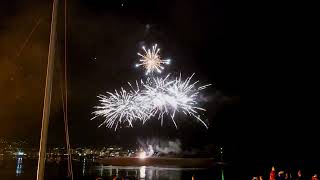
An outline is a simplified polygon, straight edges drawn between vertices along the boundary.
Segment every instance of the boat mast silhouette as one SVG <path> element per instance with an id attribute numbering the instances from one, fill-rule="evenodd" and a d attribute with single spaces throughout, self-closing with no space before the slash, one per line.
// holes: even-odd
<path id="1" fill-rule="evenodd" d="M 57 27 L 57 16 L 58 0 L 53 0 L 52 18 L 51 23 L 50 38 L 49 47 L 48 58 L 46 76 L 45 93 L 44 98 L 44 102 L 42 120 L 41 135 L 40 142 L 39 155 L 37 173 L 37 180 L 44 180 L 45 163 L 46 155 L 46 150 L 47 140 L 48 130 L 50 111 L 51 100 L 52 88 L 53 77 L 54 67 L 54 61 L 56 49 L 56 41 L 57 31 L 56 33 Z"/>

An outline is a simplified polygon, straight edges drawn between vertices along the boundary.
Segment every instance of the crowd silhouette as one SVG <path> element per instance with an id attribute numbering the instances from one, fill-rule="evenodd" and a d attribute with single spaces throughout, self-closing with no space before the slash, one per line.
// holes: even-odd
<path id="1" fill-rule="evenodd" d="M 292 173 L 291 172 L 279 171 L 277 172 L 275 168 L 276 167 L 272 167 L 269 175 L 269 179 L 265 179 L 268 180 L 319 180 L 317 174 L 315 174 L 310 178 L 305 177 L 302 172 L 301 170 L 298 170 L 296 175 L 292 175 Z M 266 180 L 262 177 L 264 176 L 256 176 L 251 179 L 253 180 Z"/>

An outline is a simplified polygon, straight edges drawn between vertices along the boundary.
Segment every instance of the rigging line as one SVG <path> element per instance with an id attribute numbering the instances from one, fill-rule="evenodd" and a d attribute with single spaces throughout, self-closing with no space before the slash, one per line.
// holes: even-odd
<path id="1" fill-rule="evenodd" d="M 29 41 L 32 35 L 39 25 L 41 23 L 42 19 L 43 18 L 38 18 L 38 20 L 34 27 L 33 27 L 31 31 L 28 35 L 22 46 L 18 52 L 17 51 L 16 57 L 18 58 L 21 54 L 23 50 Z"/>
<path id="2" fill-rule="evenodd" d="M 64 117 L 65 127 L 66 140 L 68 157 L 68 172 L 71 179 L 72 180 L 73 180 L 72 160 L 70 149 L 70 140 L 69 136 L 68 119 L 68 97 L 67 78 L 67 0 L 65 0 L 64 9 L 64 80 L 65 86 L 64 84 L 65 92 L 65 113 Z"/>
<path id="3" fill-rule="evenodd" d="M 63 76 L 62 74 L 60 83 L 61 97 L 62 104 L 63 114 L 65 129 L 66 132 L 66 124 L 67 126 L 66 117 L 65 103 L 64 92 L 64 87 Z M 70 162 L 69 158 L 69 154 L 68 155 L 68 175 L 69 177 L 71 173 L 69 167 L 70 169 L 69 162 Z M 67 151 L 68 151 L 68 147 L 69 147 L 67 142 Z M 67 133 L 66 135 L 66 139 L 68 139 Z M 66 152 L 68 153 L 70 152 Z"/>
<path id="4" fill-rule="evenodd" d="M 64 91 L 65 87 L 64 89 L 63 75 L 62 74 L 60 83 L 61 97 L 63 113 L 63 115 L 65 130 L 64 128 L 65 132 L 66 132 L 66 128 L 67 124 L 66 119 L 66 113 L 65 104 Z M 71 172 L 70 171 L 69 160 L 70 162 L 69 158 L 69 154 L 68 155 L 68 175 L 69 177 Z M 69 153 L 68 149 L 69 145 L 68 147 L 68 143 L 66 143 L 67 145 L 67 153 Z M 66 133 L 66 136 L 66 142 L 68 138 L 67 134 Z"/>

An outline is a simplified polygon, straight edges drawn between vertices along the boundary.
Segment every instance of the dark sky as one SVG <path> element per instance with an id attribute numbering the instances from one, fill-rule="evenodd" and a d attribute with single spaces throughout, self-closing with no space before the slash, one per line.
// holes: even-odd
<path id="1" fill-rule="evenodd" d="M 0 79 L 1 109 L 0 113 L 1 125 L 0 136 L 17 136 L 22 137 L 31 135 L 34 136 L 38 133 L 33 133 L 39 128 L 39 124 L 41 117 L 41 110 L 43 95 L 43 86 L 45 78 L 46 55 L 48 50 L 48 34 L 50 22 L 48 11 L 50 7 L 49 3 L 38 4 L 34 5 L 25 1 L 4 1 L 1 7 L 1 14 L 0 19 L 1 23 L 0 30 Z M 23 51 L 19 53 L 23 46 L 30 32 L 39 20 L 39 25 L 35 30 L 33 35 L 24 47 Z"/>
<path id="2" fill-rule="evenodd" d="M 69 114 L 71 142 L 74 146 L 79 145 L 125 144 L 135 142 L 139 136 L 158 136 L 168 138 L 179 138 L 188 146 L 199 146 L 212 143 L 227 146 L 237 156 L 267 159 L 287 158 L 292 159 L 292 154 L 304 157 L 305 148 L 314 135 L 312 131 L 307 134 L 303 133 L 303 129 L 314 129 L 306 123 L 297 123 L 291 119 L 300 117 L 302 108 L 292 107 L 294 102 L 292 97 L 296 96 L 289 88 L 282 89 L 285 83 L 291 84 L 291 77 L 278 76 L 283 64 L 271 62 L 279 48 L 277 43 L 261 43 L 270 37 L 275 27 L 264 24 L 266 14 L 259 19 L 255 14 L 262 15 L 258 7 L 252 14 L 238 8 L 232 8 L 223 0 L 190 1 L 182 0 L 161 0 L 147 1 L 141 0 L 131 1 L 127 0 L 117 1 L 80 0 L 68 3 L 68 80 Z M 51 1 L 23 0 L 5 0 L 0 9 L 0 100 L 0 136 L 9 137 L 22 137 L 36 143 L 39 139 L 41 121 L 50 24 Z M 144 77 L 142 70 L 132 68 L 137 59 L 137 53 L 142 45 L 150 45 L 157 42 L 162 50 L 162 56 L 172 58 L 172 64 L 163 72 L 176 74 L 181 72 L 185 76 L 196 73 L 195 77 L 203 82 L 214 84 L 204 94 L 210 101 L 205 104 L 209 125 L 208 131 L 196 121 L 186 122 L 183 117 L 178 121 L 178 131 L 169 120 L 162 128 L 159 121 L 152 121 L 143 126 L 137 124 L 136 128 L 121 128 L 116 132 L 102 127 L 98 129 L 99 120 L 90 121 L 92 109 L 97 103 L 96 95 L 124 86 L 127 81 L 133 81 Z M 62 144 L 64 139 L 60 88 L 63 57 L 63 7 L 60 3 L 59 31 L 52 110 L 50 121 L 49 144 Z M 40 19 L 40 23 L 19 55 L 19 52 L 30 32 Z M 242 106 L 244 98 L 239 96 L 243 92 L 250 95 L 248 106 Z M 252 21 L 248 22 L 247 17 L 251 17 Z M 253 151 L 258 156 L 252 156 Z"/>
<path id="3" fill-rule="evenodd" d="M 170 122 L 162 129 L 157 122 L 148 124 L 139 130 L 129 129 L 121 129 L 117 132 L 103 128 L 97 129 L 98 120 L 90 121 L 92 109 L 97 103 L 96 95 L 124 86 L 127 81 L 133 81 L 144 77 L 143 72 L 133 67 L 137 59 L 136 53 L 142 45 L 149 46 L 157 42 L 162 49 L 162 55 L 173 59 L 173 64 L 167 68 L 165 73 L 179 74 L 181 72 L 185 77 L 195 72 L 195 78 L 200 79 L 205 83 L 211 83 L 215 84 L 204 95 L 211 101 L 206 104 L 209 110 L 207 115 L 212 129 L 222 123 L 214 118 L 222 115 L 218 113 L 225 106 L 239 103 L 240 96 L 237 81 L 233 79 L 233 67 L 229 65 L 228 60 L 222 60 L 225 51 L 223 15 L 224 16 L 223 1 L 206 1 L 202 3 L 179 1 L 158 1 L 148 2 L 142 1 L 128 2 L 110 1 L 106 2 L 85 0 L 68 3 L 68 80 L 71 139 L 74 144 L 118 143 L 124 141 L 133 141 L 125 137 L 147 136 L 156 129 L 165 130 L 162 136 L 173 136 L 181 131 L 189 131 L 195 125 L 202 136 L 209 136 L 209 132 L 195 122 L 185 126 L 180 122 L 181 129 L 176 131 Z M 28 2 L 8 1 L 6 8 L 2 11 L 1 44 L 1 78 L 2 110 L 0 115 L 4 125 L 1 128 L 1 136 L 18 136 L 38 140 L 41 121 L 41 117 L 49 34 L 51 1 Z M 58 144 L 63 142 L 63 126 L 60 88 L 61 82 L 63 58 L 63 3 L 59 6 L 57 58 L 56 62 L 54 88 L 49 138 L 49 143 Z M 33 34 L 28 38 L 33 28 Z"/>

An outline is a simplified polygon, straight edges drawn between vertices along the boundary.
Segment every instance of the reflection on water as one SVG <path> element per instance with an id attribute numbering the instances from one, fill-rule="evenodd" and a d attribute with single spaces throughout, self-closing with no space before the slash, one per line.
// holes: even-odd
<path id="1" fill-rule="evenodd" d="M 101 165 L 99 166 L 95 166 L 95 168 L 91 170 L 93 171 L 97 171 L 100 177 L 125 177 L 130 179 L 145 180 L 163 180 L 161 179 L 170 180 L 180 180 L 184 179 L 182 175 L 188 176 L 191 178 L 197 171 L 198 173 L 199 174 L 204 173 L 204 176 L 208 175 L 208 171 L 205 171 L 208 169 L 194 168 L 187 168 L 167 167 L 145 166 L 105 166 Z"/>
<path id="2" fill-rule="evenodd" d="M 222 173 L 221 177 L 223 177 L 220 179 L 224 180 L 224 172 L 222 168 L 221 173 Z"/>
<path id="3" fill-rule="evenodd" d="M 86 158 L 84 158 L 82 165 L 82 175 L 85 176 L 86 170 Z"/>
<path id="4" fill-rule="evenodd" d="M 100 166 L 100 168 L 99 172 L 101 172 L 99 174 L 102 178 L 103 174 L 103 169 L 104 171 L 103 166 Z"/>
<path id="5" fill-rule="evenodd" d="M 224 179 L 223 171 L 217 167 L 208 169 L 194 168 L 163 167 L 153 166 L 113 166 L 99 165 L 89 159 L 83 159 L 80 161 L 73 161 L 73 172 L 76 179 L 88 180 L 100 178 L 104 180 L 110 180 L 117 176 L 129 180 L 177 180 L 192 179 L 193 175 L 195 180 L 202 179 Z M 14 160 L 0 160 L 0 179 L 8 179 L 13 180 L 17 179 L 32 180 L 36 178 L 37 160 L 22 159 L 24 157 L 18 157 Z M 67 161 L 54 162 L 47 162 L 45 174 L 49 179 L 62 179 L 67 177 L 68 166 L 67 165 Z"/>
<path id="6" fill-rule="evenodd" d="M 20 176 L 21 175 L 23 166 L 22 161 L 22 157 L 18 157 L 17 159 L 16 170 L 16 176 Z"/>
<path id="7" fill-rule="evenodd" d="M 145 178 L 146 174 L 146 166 L 141 166 L 140 169 L 140 179 L 143 178 Z"/>

